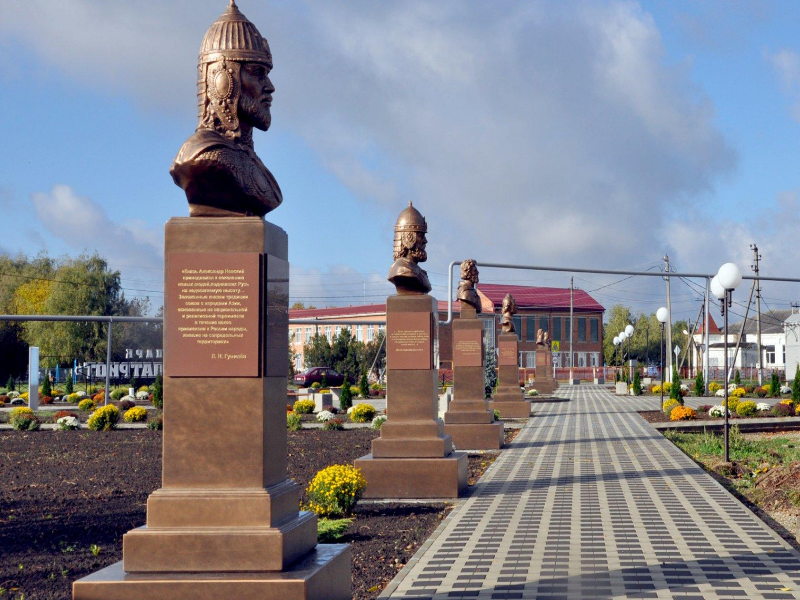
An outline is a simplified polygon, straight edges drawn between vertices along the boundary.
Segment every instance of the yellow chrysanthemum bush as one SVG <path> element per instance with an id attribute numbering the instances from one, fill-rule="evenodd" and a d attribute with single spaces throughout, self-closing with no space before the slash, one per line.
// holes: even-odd
<path id="1" fill-rule="evenodd" d="M 746 417 L 755 415 L 757 411 L 757 406 L 755 402 L 747 400 L 739 403 L 736 409 L 736 413 L 741 416 Z"/>
<path id="2" fill-rule="evenodd" d="M 722 389 L 722 387 L 719 383 L 715 382 L 711 382 L 709 385 L 709 393 L 714 394 L 720 389 Z"/>
<path id="3" fill-rule="evenodd" d="M 129 409 L 124 413 L 123 417 L 124 421 L 129 423 L 138 422 L 142 422 L 147 420 L 147 410 L 143 407 L 136 406 Z"/>
<path id="4" fill-rule="evenodd" d="M 728 400 L 728 408 L 733 414 L 737 410 L 739 403 L 739 397 L 731 395 L 729 395 Z M 723 406 L 725 405 L 724 399 L 720 404 Z"/>
<path id="5" fill-rule="evenodd" d="M 670 421 L 689 420 L 696 418 L 696 411 L 689 407 L 677 405 L 673 409 L 670 414 Z"/>
<path id="6" fill-rule="evenodd" d="M 367 484 L 360 470 L 350 465 L 333 465 L 318 472 L 307 488 L 306 493 L 308 502 L 306 507 L 321 517 L 334 517 L 339 518 L 349 516 L 358 500 L 360 499 Z"/>
<path id="7" fill-rule="evenodd" d="M 376 414 L 376 409 L 371 404 L 363 403 L 355 406 L 350 413 L 350 419 L 354 422 L 364 423 L 372 421 Z"/>
<path id="8" fill-rule="evenodd" d="M 673 399 L 668 399 L 663 403 L 662 408 L 663 412 L 667 415 L 671 415 L 672 410 L 677 406 L 681 405 L 677 400 Z"/>
<path id="9" fill-rule="evenodd" d="M 93 431 L 109 430 L 114 428 L 119 419 L 119 409 L 113 405 L 106 405 L 94 411 L 87 421 L 87 427 Z"/>
<path id="10" fill-rule="evenodd" d="M 314 400 L 299 400 L 294 403 L 293 407 L 295 413 L 300 414 L 311 414 L 314 410 L 316 406 Z"/>
<path id="11" fill-rule="evenodd" d="M 739 398 L 743 397 L 746 393 L 746 390 L 742 387 L 738 387 L 729 393 L 729 397 L 735 397 Z"/>
<path id="12" fill-rule="evenodd" d="M 84 411 L 93 411 L 96 407 L 96 403 L 91 399 L 87 398 L 79 402 L 78 406 L 79 410 Z"/>
<path id="13" fill-rule="evenodd" d="M 661 386 L 658 384 L 651 386 L 650 391 L 653 394 L 660 394 L 661 392 Z"/>

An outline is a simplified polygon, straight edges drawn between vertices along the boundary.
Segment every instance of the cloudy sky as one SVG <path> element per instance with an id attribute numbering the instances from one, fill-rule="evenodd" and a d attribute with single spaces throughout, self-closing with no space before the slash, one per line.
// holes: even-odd
<path id="1" fill-rule="evenodd" d="M 412 199 L 429 222 L 429 269 L 438 297 L 445 299 L 447 263 L 472 256 L 480 261 L 580 267 L 656 269 L 667 252 L 680 272 L 713 272 L 726 260 L 750 268 L 750 242 L 762 248 L 764 274 L 798 276 L 800 113 L 800 16 L 793 2 L 724 1 L 688 2 L 553 1 L 549 2 L 239 0 L 239 7 L 270 41 L 275 61 L 273 125 L 267 134 L 256 132 L 256 150 L 281 184 L 285 203 L 267 218 L 289 231 L 293 299 L 319 305 L 382 301 L 390 290 L 384 279 L 391 262 L 392 228 L 398 212 Z M 187 215 L 186 199 L 167 174 L 171 160 L 196 125 L 195 89 L 197 52 L 204 32 L 226 6 L 226 0 L 4 0 L 0 32 L 0 73 L 5 85 L 5 143 L 0 146 L 0 251 L 34 254 L 43 248 L 56 255 L 97 250 L 123 272 L 127 295 L 149 295 L 157 307 L 162 302 L 163 223 L 171 217 Z M 608 307 L 619 301 L 650 311 L 663 303 L 663 282 L 580 275 L 575 282 Z M 482 281 L 567 286 L 569 275 L 483 269 Z M 764 285 L 768 306 L 781 309 L 800 297 L 800 287 Z M 674 284 L 676 314 L 689 317 L 697 311 L 697 295 L 687 284 Z"/>

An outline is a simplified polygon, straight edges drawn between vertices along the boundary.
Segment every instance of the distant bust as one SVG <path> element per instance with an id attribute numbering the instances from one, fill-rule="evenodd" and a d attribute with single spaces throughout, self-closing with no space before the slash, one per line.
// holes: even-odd
<path id="1" fill-rule="evenodd" d="M 474 285 L 479 282 L 479 276 L 476 261 L 472 259 L 467 259 L 461 263 L 461 281 L 459 285 L 457 297 L 459 301 L 473 307 L 477 313 L 481 313 L 482 309 L 480 300 Z"/>
<path id="2" fill-rule="evenodd" d="M 427 242 L 426 236 L 427 226 L 425 219 L 409 201 L 409 206 L 399 215 L 395 228 L 394 246 L 393 257 L 395 261 L 390 269 L 387 279 L 395 285 L 398 294 L 425 294 L 431 291 L 427 273 L 417 265 L 427 260 L 426 246 Z"/>
<path id="3" fill-rule="evenodd" d="M 502 333 L 514 333 L 516 332 L 513 320 L 513 315 L 517 313 L 517 305 L 515 299 L 511 294 L 507 294 L 503 300 L 501 309 L 502 313 L 501 325 Z"/>
<path id="4" fill-rule="evenodd" d="M 281 204 L 282 194 L 276 180 L 254 152 L 252 136 L 253 127 L 266 132 L 271 123 L 270 109 L 274 88 L 268 76 L 272 68 L 272 58 L 268 43 L 231 0 L 227 9 L 206 33 L 201 46 L 198 68 L 198 96 L 199 122 L 196 132 L 186 140 L 169 170 L 176 184 L 185 190 L 190 209 L 190 216 L 219 217 L 242 216 L 263 216 Z"/>
<path id="5" fill-rule="evenodd" d="M 537 332 L 536 339 L 536 344 L 540 345 L 544 344 L 544 334 L 543 329 L 539 328 Z"/>

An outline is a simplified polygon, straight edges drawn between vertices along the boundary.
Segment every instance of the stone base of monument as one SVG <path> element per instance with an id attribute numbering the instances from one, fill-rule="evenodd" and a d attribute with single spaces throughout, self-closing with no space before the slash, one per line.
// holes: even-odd
<path id="1" fill-rule="evenodd" d="M 530 417 L 531 413 L 531 402 L 524 400 L 504 400 L 492 400 L 489 404 L 489 409 L 499 411 L 501 419 L 526 419 Z"/>
<path id="2" fill-rule="evenodd" d="M 223 598 L 242 600 L 349 600 L 351 596 L 351 553 L 349 545 L 343 544 L 319 545 L 282 572 L 255 572 L 161 573 L 133 574 L 124 572 L 122 560 L 75 582 L 73 586 L 73 600 L 209 600 Z"/>
<path id="3" fill-rule="evenodd" d="M 413 499 L 456 498 L 467 488 L 468 458 L 465 452 L 453 452 L 442 458 L 376 458 L 371 453 L 355 460 L 355 467 L 359 468 L 368 483 L 363 498 L 368 499 Z"/>
<path id="4" fill-rule="evenodd" d="M 555 392 L 558 387 L 558 382 L 553 379 L 545 378 L 543 379 L 536 379 L 533 383 L 533 387 L 538 391 L 540 395 L 551 395 Z"/>
<path id="5" fill-rule="evenodd" d="M 445 424 L 445 432 L 452 437 L 453 443 L 456 448 L 460 450 L 496 450 L 502 448 L 504 444 L 504 431 L 503 424 L 498 422 L 484 424 L 474 423 L 452 424 Z"/>

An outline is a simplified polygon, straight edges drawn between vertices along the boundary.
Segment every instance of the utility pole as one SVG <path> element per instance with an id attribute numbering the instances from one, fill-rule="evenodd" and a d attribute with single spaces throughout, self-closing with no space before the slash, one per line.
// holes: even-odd
<path id="1" fill-rule="evenodd" d="M 569 375 L 570 381 L 570 385 L 574 383 L 573 370 L 574 354 L 573 350 L 574 328 L 573 310 L 574 304 L 574 279 L 572 276 L 570 279 L 570 338 L 569 342 L 570 352 L 570 370 Z"/>
<path id="2" fill-rule="evenodd" d="M 756 278 L 754 282 L 755 286 L 756 302 L 756 311 L 757 315 L 756 322 L 757 332 L 756 330 L 758 359 L 757 361 L 758 379 L 759 386 L 763 385 L 762 364 L 762 353 L 761 330 L 761 302 L 760 304 L 761 295 L 760 280 L 758 279 L 759 271 L 759 262 L 761 258 L 756 244 L 751 244 L 750 247 L 755 255 L 753 256 L 754 264 L 751 265 L 751 269 L 755 272 Z"/>
<path id="3" fill-rule="evenodd" d="M 668 312 L 668 316 L 666 326 L 666 347 L 670 350 L 667 353 L 667 365 L 668 375 L 665 379 L 671 382 L 672 372 L 672 324 L 671 320 L 672 314 L 671 310 L 670 287 L 670 279 L 668 275 L 670 270 L 669 255 L 665 255 L 664 259 L 665 265 L 665 272 L 667 275 L 665 278 L 666 284 L 666 307 Z"/>

